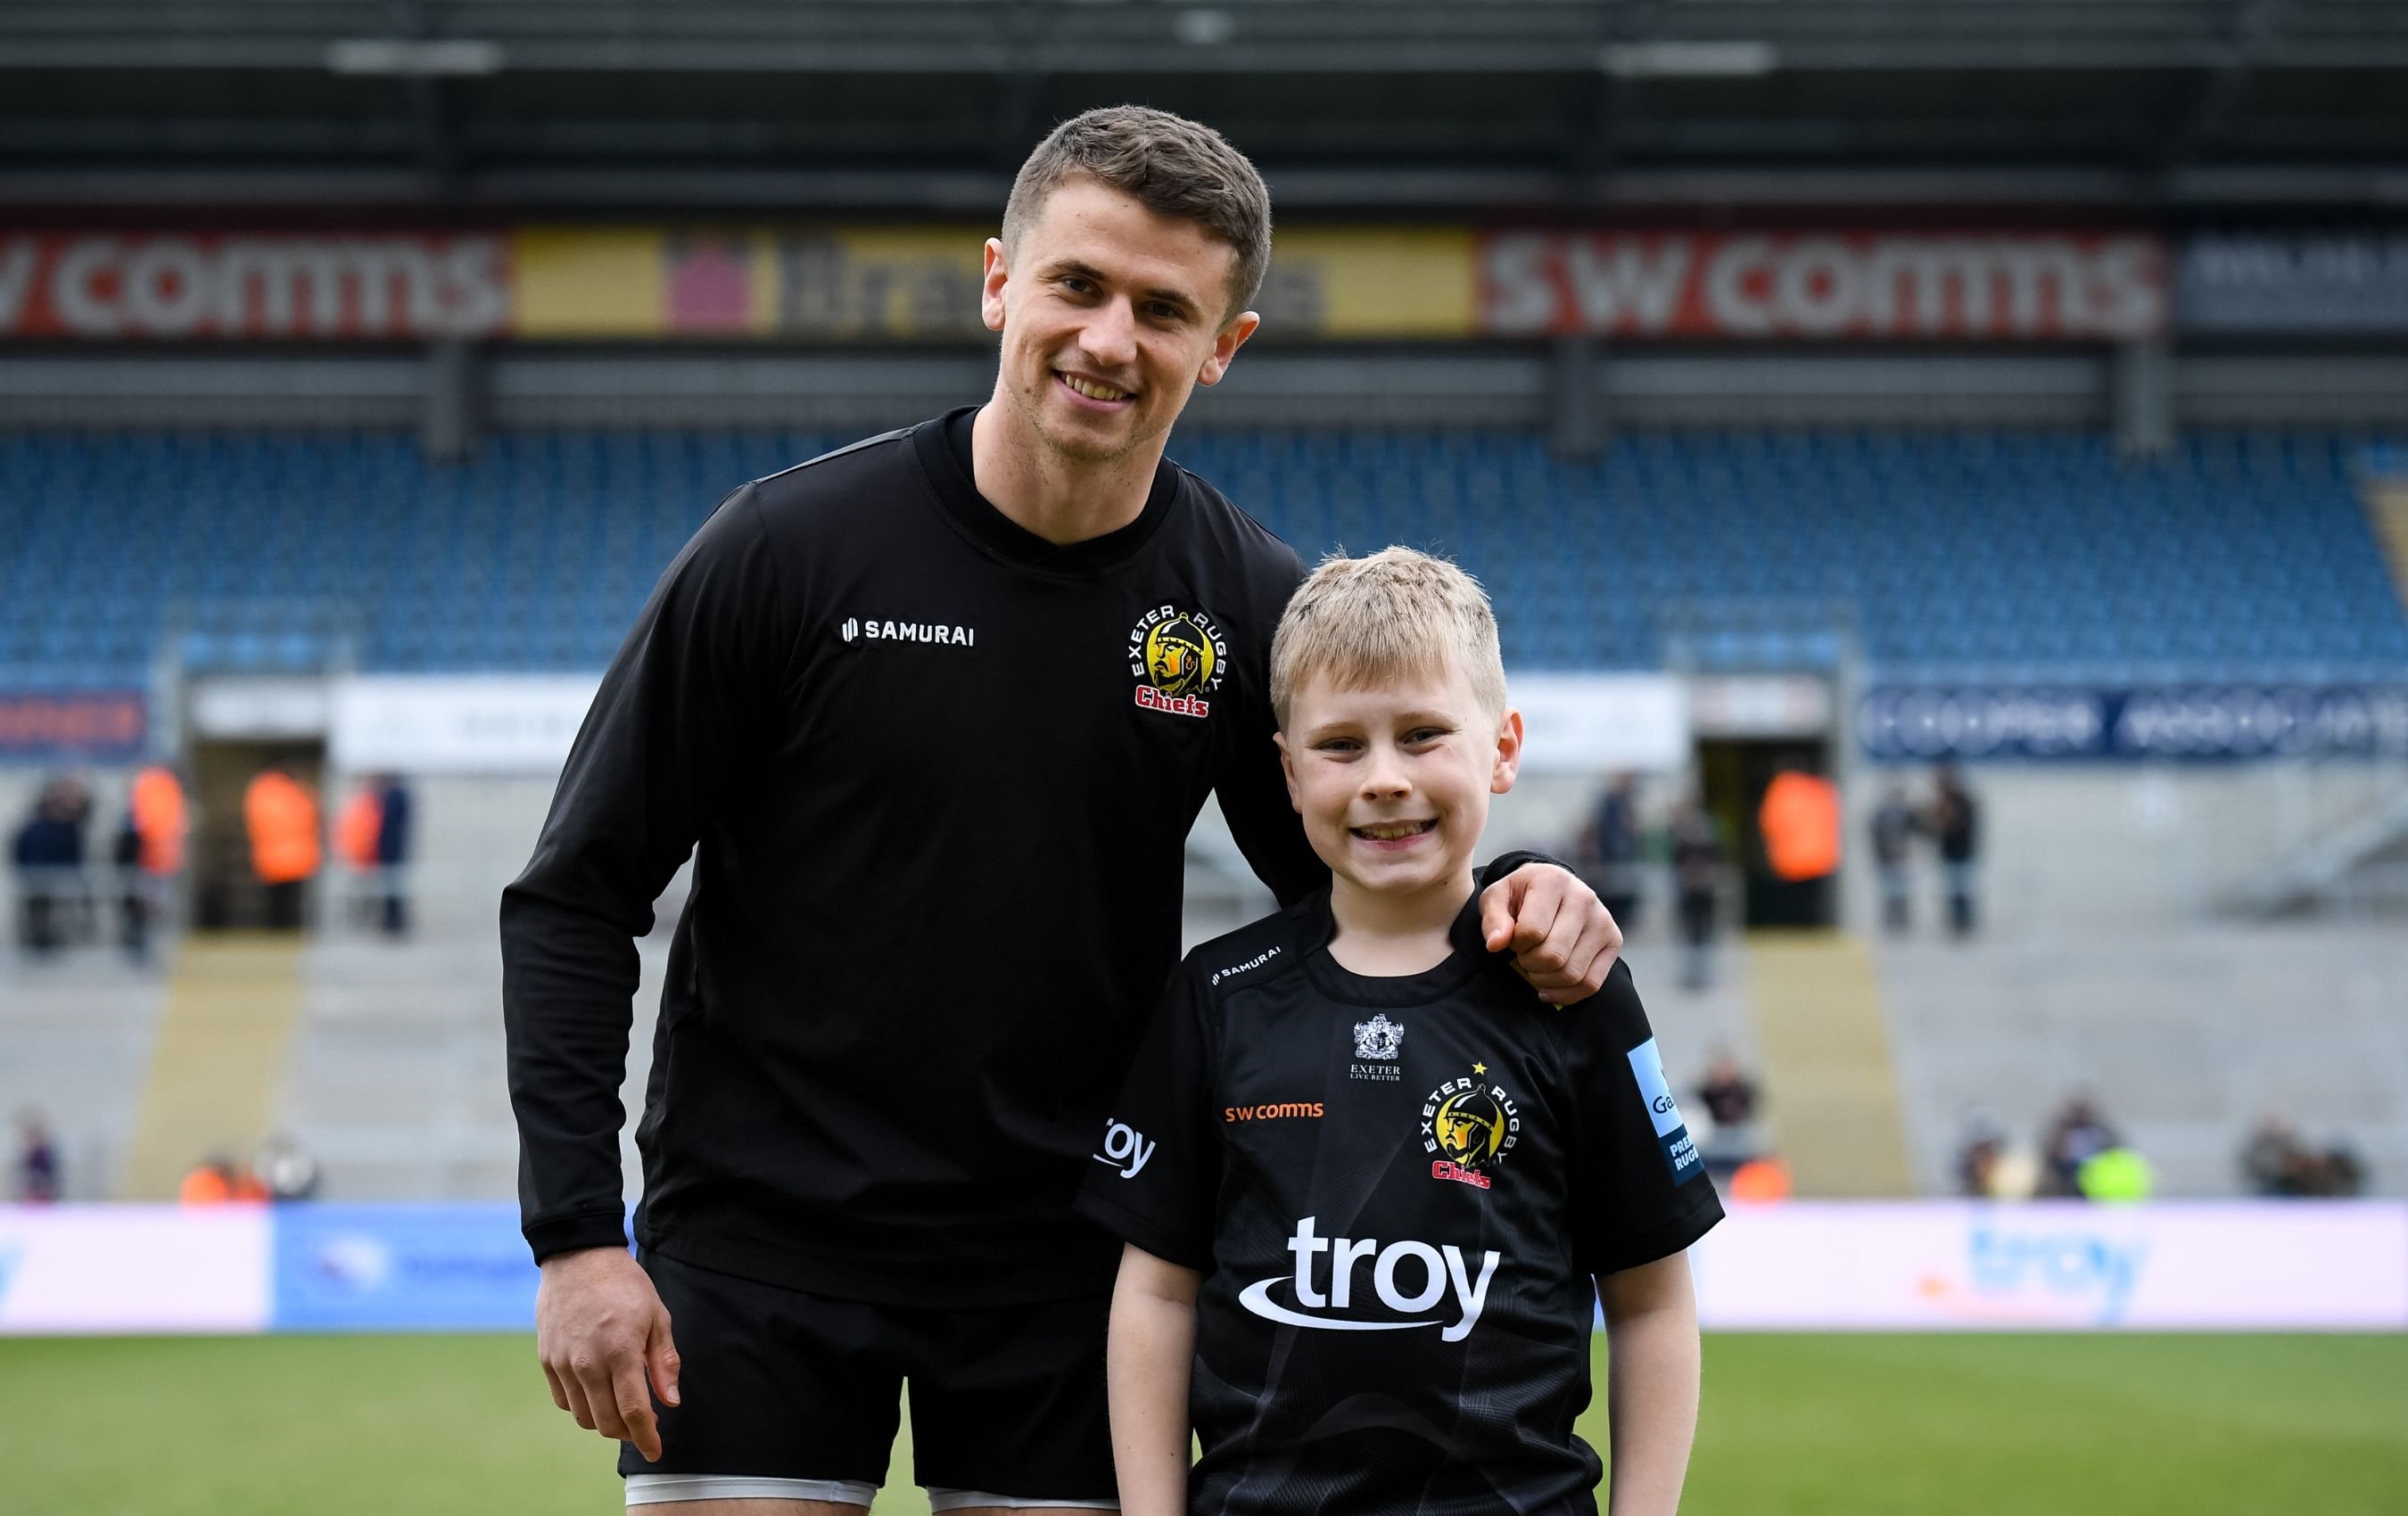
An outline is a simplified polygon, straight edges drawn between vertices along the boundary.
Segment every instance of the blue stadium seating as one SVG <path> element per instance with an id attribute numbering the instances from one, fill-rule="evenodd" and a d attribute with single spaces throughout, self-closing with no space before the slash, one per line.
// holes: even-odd
<path id="1" fill-rule="evenodd" d="M 1625 436 L 1594 463 L 1559 462 L 1534 434 L 1266 430 L 1182 433 L 1171 450 L 1306 553 L 1403 541 L 1449 552 L 1490 585 L 1516 667 L 1818 666 L 1855 644 L 1877 672 L 2034 679 L 2399 678 L 2408 674 L 2408 623 L 2355 494 L 2355 472 L 2381 443 L 2331 433 L 2191 433 L 2161 462 L 2120 463 L 2103 436 L 2063 433 L 1686 432 Z M 140 683 L 169 636 L 191 667 L 236 670 L 316 668 L 335 660 L 392 671 L 595 668 L 606 663 L 662 566 L 726 488 L 850 439 L 810 435 L 586 432 L 498 434 L 468 465 L 428 465 L 406 433 L 19 434 L 0 438 L 0 682 L 68 686 Z"/>

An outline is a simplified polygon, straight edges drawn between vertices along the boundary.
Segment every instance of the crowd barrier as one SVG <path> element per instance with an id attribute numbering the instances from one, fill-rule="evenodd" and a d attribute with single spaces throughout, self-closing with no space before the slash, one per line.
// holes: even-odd
<path id="1" fill-rule="evenodd" d="M 1701 1321 L 1708 1329 L 1788 1331 L 2408 1330 L 2408 1204 L 2394 1201 L 2169 1203 L 2122 1209 L 2049 1203 L 2005 1207 L 1938 1202 L 1742 1205 L 1693 1251 Z M 515 1207 L 498 1204 L 321 1204 L 190 1209 L 168 1206 L 0 1207 L 0 1335 L 530 1330 L 537 1276 L 518 1232 Z"/>

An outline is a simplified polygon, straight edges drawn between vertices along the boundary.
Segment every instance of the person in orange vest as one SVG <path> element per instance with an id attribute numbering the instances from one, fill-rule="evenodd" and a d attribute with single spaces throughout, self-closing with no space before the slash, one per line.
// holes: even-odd
<path id="1" fill-rule="evenodd" d="M 1842 850 L 1839 791 L 1829 779 L 1794 770 L 1784 770 L 1773 778 L 1759 805 L 1758 822 L 1771 871 L 1784 881 L 1799 882 L 1827 878 L 1838 869 Z"/>
<path id="2" fill-rule="evenodd" d="M 382 824 L 382 805 L 378 779 L 372 775 L 362 777 L 337 813 L 333 831 L 334 851 L 346 873 L 363 881 L 352 899 L 351 913 L 356 924 L 364 924 L 372 901 L 365 880 L 379 869 L 376 842 Z"/>
<path id="3" fill-rule="evenodd" d="M 160 880 L 182 871 L 189 816 L 183 787 L 172 769 L 154 764 L 139 770 L 133 782 L 128 802 L 132 823 L 141 844 L 138 865 L 145 874 Z"/>
<path id="4" fill-rule="evenodd" d="M 189 817 L 182 785 L 171 769 L 152 764 L 138 771 L 130 787 L 124 825 L 118 837 L 114 860 L 120 867 L 123 947 L 136 963 L 147 963 L 151 931 L 170 897 L 172 878 L 182 870 Z"/>
<path id="5" fill-rule="evenodd" d="M 382 806 L 379 784 L 372 776 L 360 781 L 338 813 L 335 828 L 335 847 L 339 859 L 349 871 L 364 874 L 378 867 L 377 840 L 382 822 Z"/>
<path id="6" fill-rule="evenodd" d="M 181 1180 L 178 1199 L 185 1206 L 204 1207 L 229 1204 L 263 1204 L 271 1197 L 265 1184 L 247 1167 L 237 1167 L 231 1160 L 219 1155 L 195 1166 Z"/>
<path id="7" fill-rule="evenodd" d="M 233 1199 L 234 1174 L 230 1164 L 222 1159 L 213 1158 L 197 1165 L 185 1175 L 179 1185 L 179 1199 L 182 1205 L 194 1207 L 222 1205 Z"/>
<path id="8" fill-rule="evenodd" d="M 295 929 L 302 923 L 302 889 L 321 865 L 320 819 L 316 797 L 280 762 L 267 765 L 251 782 L 244 798 L 244 818 L 251 850 L 253 871 L 265 889 L 268 925 L 274 929 Z"/>

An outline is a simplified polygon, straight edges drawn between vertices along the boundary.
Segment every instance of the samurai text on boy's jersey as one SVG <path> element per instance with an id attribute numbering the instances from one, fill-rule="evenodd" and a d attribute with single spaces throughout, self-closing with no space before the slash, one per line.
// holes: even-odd
<path id="1" fill-rule="evenodd" d="M 1600 1461 L 1572 1432 L 1588 1398 L 1595 1276 L 1641 1265 L 1687 1247 L 1723 1214 L 1670 1091 L 1627 965 L 1617 965 L 1600 994 L 1564 1011 L 1548 1008 L 1481 943 L 1475 904 L 1455 924 L 1455 951 L 1429 973 L 1370 979 L 1343 970 L 1326 949 L 1333 932 L 1326 892 L 1191 953 L 1174 979 L 1106 1128 L 1080 1201 L 1086 1213 L 1148 1252 L 1203 1272 L 1190 1409 L 1204 1450 L 1190 1487 L 1194 1512 L 1417 1516 L 1592 1511 Z"/>

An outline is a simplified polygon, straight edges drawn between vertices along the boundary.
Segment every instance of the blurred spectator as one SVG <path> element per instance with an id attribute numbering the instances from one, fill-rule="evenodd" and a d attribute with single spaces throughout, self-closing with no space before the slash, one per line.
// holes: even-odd
<path id="1" fill-rule="evenodd" d="M 380 783 L 375 775 L 362 777 L 337 812 L 333 830 L 334 852 L 347 873 L 361 882 L 362 888 L 351 894 L 347 913 L 352 925 L 366 925 L 377 904 L 365 886 L 378 869 L 377 842 L 382 820 Z"/>
<path id="2" fill-rule="evenodd" d="M 2043 1194 L 2071 1197 L 2081 1194 L 2080 1174 L 2084 1165 L 2100 1153 L 2121 1146 L 2121 1139 L 2086 1095 L 2071 1096 L 2052 1122 L 2042 1141 Z"/>
<path id="3" fill-rule="evenodd" d="M 1928 826 L 1936 840 L 1948 895 L 1951 931 L 1959 937 L 1969 936 L 1976 929 L 1975 870 L 1979 846 L 1978 807 L 1953 765 L 1943 765 L 1935 772 L 1935 795 Z"/>
<path id="4" fill-rule="evenodd" d="M 388 774 L 381 779 L 380 790 L 380 823 L 375 841 L 375 851 L 383 891 L 382 927 L 387 936 L 397 937 L 408 934 L 408 908 L 402 882 L 412 844 L 413 804 L 411 793 L 398 776 Z"/>
<path id="5" fill-rule="evenodd" d="M 381 804 L 379 780 L 373 775 L 360 779 L 339 810 L 334 827 L 334 848 L 339 861 L 351 870 L 362 872 L 373 869 L 377 863 L 377 839 L 381 822 Z"/>
<path id="6" fill-rule="evenodd" d="M 60 1198 L 61 1183 L 56 1148 L 41 1113 L 29 1108 L 19 1115 L 19 1151 L 16 1166 L 16 1194 L 21 1201 L 38 1204 L 53 1203 Z"/>
<path id="7" fill-rule="evenodd" d="M 316 799 L 281 761 L 269 763 L 251 781 L 245 794 L 244 815 L 255 875 L 265 888 L 268 927 L 280 930 L 299 928 L 302 921 L 302 889 L 321 865 L 319 813 Z"/>
<path id="8" fill-rule="evenodd" d="M 2283 1112 L 2270 1108 L 2258 1121 L 2242 1151 L 2242 1168 L 2252 1194 L 2272 1197 L 2345 1197 L 2360 1194 L 2364 1180 L 2363 1165 L 2345 1144 L 2319 1151 L 2306 1145 Z"/>
<path id="9" fill-rule="evenodd" d="M 183 788 L 176 774 L 165 765 L 151 765 L 137 772 L 130 791 L 129 809 L 142 842 L 140 866 L 146 874 L 162 879 L 179 873 L 184 865 L 184 851 L 189 817 Z"/>
<path id="10" fill-rule="evenodd" d="M 1827 878 L 1837 870 L 1841 860 L 1842 841 L 1838 792 L 1830 780 L 1795 768 L 1784 768 L 1770 780 L 1758 806 L 1758 827 L 1764 840 L 1768 865 L 1778 880 L 1794 883 Z"/>
<path id="11" fill-rule="evenodd" d="M 1684 947 L 1683 984 L 1695 991 L 1710 984 L 1717 893 L 1724 858 L 1720 832 L 1713 817 L 1694 799 L 1684 803 L 1671 826 L 1671 856 L 1677 890 L 1680 929 Z"/>
<path id="12" fill-rule="evenodd" d="M 270 1137 L 260 1148 L 252 1169 L 264 1185 L 268 1198 L 278 1202 L 293 1202 L 313 1198 L 321 1180 L 318 1163 L 291 1136 L 280 1133 Z"/>
<path id="13" fill-rule="evenodd" d="M 1732 1200 L 1752 1203 L 1768 1203 L 1786 1199 L 1792 1192 L 1792 1178 L 1784 1163 L 1775 1158 L 1758 1158 L 1741 1165 L 1730 1176 L 1727 1192 Z"/>
<path id="14" fill-rule="evenodd" d="M 1956 1157 L 1956 1179 L 1958 1194 L 1970 1198 L 1998 1198 L 1998 1171 L 2006 1149 L 2004 1133 L 1985 1118 L 1978 1115 L 1968 1120 Z"/>
<path id="15" fill-rule="evenodd" d="M 83 893 L 82 870 L 85 860 L 84 822 L 89 814 L 88 802 L 79 802 L 79 787 L 70 779 L 54 778 L 46 784 L 12 840 L 12 863 L 17 872 L 20 899 L 19 940 L 22 948 L 36 954 L 47 954 L 66 944 L 75 904 Z"/>
<path id="16" fill-rule="evenodd" d="M 1910 928 L 1910 865 L 1913 841 L 1921 825 L 1902 784 L 1893 780 L 1885 786 L 1883 798 L 1871 820 L 1871 846 L 1878 877 L 1885 928 L 1892 934 L 1902 934 Z"/>
<path id="17" fill-rule="evenodd" d="M 118 852 L 125 913 L 125 947 L 136 961 L 147 961 L 151 935 L 166 912 L 173 894 L 173 880 L 183 870 L 189 815 L 182 785 L 174 772 L 162 765 L 150 765 L 137 772 L 129 792 L 125 831 L 119 837 Z"/>
<path id="18" fill-rule="evenodd" d="M 181 1205 L 201 1207 L 237 1203 L 248 1204 L 264 1202 L 269 1197 L 265 1185 L 249 1169 L 236 1167 L 230 1159 L 217 1154 L 196 1166 L 182 1179 L 178 1196 Z"/>
<path id="19" fill-rule="evenodd" d="M 2118 1144 L 2100 1151 L 2083 1162 L 2077 1173 L 2077 1187 L 2084 1197 L 2100 1204 L 2136 1204 L 2150 1199 L 2154 1186 L 2154 1170 L 2143 1156 L 2131 1148 Z"/>
<path id="20" fill-rule="evenodd" d="M 236 1175 L 230 1162 L 222 1158 L 213 1157 L 190 1169 L 179 1183 L 179 1201 L 185 1206 L 211 1206 L 228 1203 L 233 1196 Z"/>
<path id="21" fill-rule="evenodd" d="M 130 806 L 112 844 L 111 860 L 115 869 L 121 915 L 121 941 L 128 956 L 137 964 L 148 960 L 149 904 L 139 865 L 142 851 L 142 839 Z"/>
<path id="22" fill-rule="evenodd" d="M 1756 1125 L 1759 1086 L 1748 1078 L 1727 1049 L 1717 1045 L 1711 1053 L 1706 1077 L 1698 1093 L 1712 1125 L 1700 1144 L 1700 1151 L 1710 1173 L 1729 1173 L 1759 1156 L 1760 1141 Z"/>
<path id="23" fill-rule="evenodd" d="M 1627 933 L 1638 927 L 1643 898 L 1641 886 L 1641 835 L 1638 809 L 1638 780 L 1634 774 L 1624 772 L 1612 777 L 1598 801 L 1592 825 L 1592 851 L 1598 869 L 1596 885 L 1602 902 Z"/>

